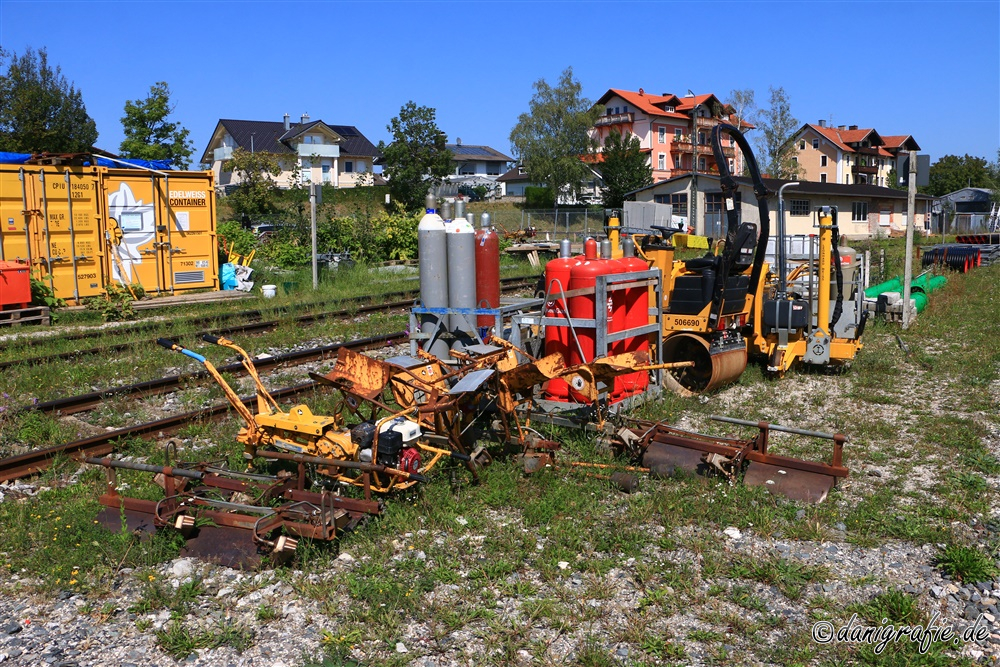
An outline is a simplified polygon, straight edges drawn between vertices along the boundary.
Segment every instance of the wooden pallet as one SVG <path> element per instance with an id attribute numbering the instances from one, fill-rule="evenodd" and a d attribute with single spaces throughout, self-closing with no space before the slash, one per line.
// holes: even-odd
<path id="1" fill-rule="evenodd" d="M 47 307 L 34 307 L 32 308 L 0 311 L 0 327 L 5 326 L 18 326 L 22 324 L 38 324 L 46 326 L 50 324 L 50 309 Z"/>

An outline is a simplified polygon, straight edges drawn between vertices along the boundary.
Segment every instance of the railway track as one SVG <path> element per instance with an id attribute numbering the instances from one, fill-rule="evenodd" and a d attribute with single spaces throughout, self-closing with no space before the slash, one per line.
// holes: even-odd
<path id="1" fill-rule="evenodd" d="M 201 420 L 218 418 L 232 410 L 229 403 L 225 402 L 197 410 L 170 416 L 162 419 L 55 446 L 32 451 L 19 455 L 0 460 L 0 482 L 20 478 L 46 470 L 57 457 L 79 458 L 85 456 L 103 456 L 113 451 L 115 443 L 128 437 L 155 438 L 175 432 L 186 424 Z M 397 332 L 390 334 L 310 350 L 314 358 L 333 356 L 343 347 L 358 351 L 363 350 L 378 349 L 406 334 Z M 296 396 L 311 391 L 321 385 L 310 381 L 270 392 L 275 399 L 279 400 Z M 255 412 L 257 403 L 256 395 L 240 397 L 245 406 Z"/>
<path id="2" fill-rule="evenodd" d="M 349 306 L 336 310 L 281 319 L 254 322 L 228 327 L 214 327 L 210 330 L 192 332 L 175 336 L 179 340 L 200 338 L 203 334 L 225 335 L 260 332 L 288 323 L 306 325 L 327 319 L 364 313 L 381 312 L 413 306 L 413 300 L 419 293 L 415 291 L 385 294 L 379 298 L 394 298 L 398 300 L 383 303 Z M 0 370 L 20 365 L 35 365 L 67 360 L 85 356 L 91 356 L 118 352 L 138 345 L 155 343 L 156 337 L 131 341 L 113 345 L 13 360 L 0 361 Z M 534 278 L 501 278 L 501 290 L 506 292 L 533 287 L 536 282 Z M 104 330 L 54 338 L 43 338 L 38 341 L 49 342 L 56 340 L 81 340 L 108 335 L 109 331 Z M 161 322 L 128 329 L 123 332 L 115 329 L 116 334 L 159 329 L 160 336 L 170 332 L 161 330 L 165 324 Z M 261 310 L 251 310 L 224 316 L 227 320 L 256 318 L 262 315 Z M 208 324 L 219 321 L 219 317 L 186 319 L 183 324 Z M 346 302 L 360 304 L 370 301 L 373 297 L 357 297 Z"/>

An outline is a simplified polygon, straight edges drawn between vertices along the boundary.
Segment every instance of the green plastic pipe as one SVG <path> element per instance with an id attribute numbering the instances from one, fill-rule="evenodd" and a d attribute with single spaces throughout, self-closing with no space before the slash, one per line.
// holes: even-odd
<path id="1" fill-rule="evenodd" d="M 866 298 L 874 298 L 885 292 L 902 292 L 902 283 L 900 278 L 896 277 L 888 281 L 867 288 L 864 293 Z"/>
<path id="2" fill-rule="evenodd" d="M 943 288 L 948 280 L 945 276 L 933 276 L 927 274 L 913 281 L 911 288 L 920 290 L 928 294 L 933 293 Z"/>
<path id="3" fill-rule="evenodd" d="M 928 302 L 928 295 L 921 291 L 913 291 L 911 294 L 911 298 L 914 302 L 917 313 L 922 313 L 926 309 Z"/>

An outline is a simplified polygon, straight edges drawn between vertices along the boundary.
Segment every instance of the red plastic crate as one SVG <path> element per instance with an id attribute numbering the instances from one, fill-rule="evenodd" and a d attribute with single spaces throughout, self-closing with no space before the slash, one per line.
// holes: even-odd
<path id="1" fill-rule="evenodd" d="M 24 263 L 8 261 L 0 261 L 0 309 L 12 308 L 27 308 L 31 301 L 30 274 L 28 264 Z"/>

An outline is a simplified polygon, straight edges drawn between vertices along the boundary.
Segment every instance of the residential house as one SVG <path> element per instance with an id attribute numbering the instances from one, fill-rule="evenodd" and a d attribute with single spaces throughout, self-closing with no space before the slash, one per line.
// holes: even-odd
<path id="1" fill-rule="evenodd" d="M 513 201 L 523 201 L 526 187 L 544 187 L 543 184 L 532 182 L 524 168 L 520 166 L 515 166 L 497 178 L 497 182 L 502 185 L 504 198 Z M 590 172 L 590 178 L 581 182 L 579 196 L 573 196 L 567 192 L 561 193 L 558 200 L 559 205 L 591 204 L 598 203 L 602 199 L 604 185 L 600 174 L 591 167 Z"/>
<path id="2" fill-rule="evenodd" d="M 788 234 L 817 234 L 815 211 L 822 206 L 836 206 L 838 211 L 838 227 L 845 238 L 868 238 L 906 232 L 907 192 L 868 184 L 845 184 L 809 182 L 801 182 L 798 186 L 785 189 L 786 227 Z M 698 233 L 717 238 L 723 234 L 727 223 L 719 175 L 699 175 L 698 200 L 699 219 L 693 225 Z M 691 191 L 691 175 L 683 175 L 662 181 L 630 193 L 638 201 L 673 204 L 673 215 L 687 216 L 687 198 Z M 759 223 L 760 219 L 751 179 L 737 176 L 736 208 L 742 221 Z M 917 194 L 915 228 L 926 232 L 930 230 L 933 197 Z M 776 193 L 779 187 L 789 181 L 765 178 L 764 182 L 769 191 Z M 777 195 L 773 195 L 770 204 L 772 235 L 776 227 Z"/>
<path id="3" fill-rule="evenodd" d="M 296 183 L 321 182 L 340 187 L 352 187 L 364 181 L 371 182 L 370 174 L 374 160 L 379 156 L 377 149 L 356 127 L 347 125 L 329 125 L 321 120 L 312 121 L 307 114 L 302 115 L 298 123 L 291 123 L 287 113 L 282 122 L 220 119 L 201 160 L 215 172 L 217 186 L 221 188 L 238 184 L 238 176 L 222 168 L 237 147 L 252 152 L 269 152 L 278 155 L 281 172 L 276 179 L 280 187 L 289 187 Z"/>
<path id="4" fill-rule="evenodd" d="M 506 172 L 509 164 L 513 162 L 512 158 L 489 146 L 463 144 L 459 137 L 454 144 L 446 144 L 446 148 L 453 153 L 453 170 L 434 191 L 437 196 L 451 196 L 478 186 L 485 186 L 488 190 L 487 197 L 499 197 L 503 195 L 503 184 L 498 182 L 499 177 Z"/>
<path id="5" fill-rule="evenodd" d="M 613 129 L 623 135 L 627 132 L 639 138 L 642 152 L 647 154 L 654 182 L 660 181 L 691 172 L 694 165 L 700 173 L 719 173 L 711 145 L 712 128 L 723 122 L 740 125 L 745 129 L 751 129 L 752 125 L 735 117 L 733 108 L 724 104 L 713 94 L 677 96 L 669 93 L 658 95 L 647 93 L 641 87 L 638 92 L 610 88 L 597 102 L 606 109 L 590 131 L 591 135 L 598 143 L 601 150 Z M 742 173 L 742 154 L 732 138 L 727 136 L 723 141 L 723 152 L 733 173 Z"/>
<path id="6" fill-rule="evenodd" d="M 855 125 L 830 127 L 822 120 L 815 124 L 804 124 L 793 138 L 797 152 L 795 158 L 800 166 L 800 178 L 823 183 L 889 185 L 889 173 L 895 165 L 896 156 L 902 151 L 919 150 L 919 146 L 911 135 L 882 136 L 872 128 L 859 128 Z"/>

